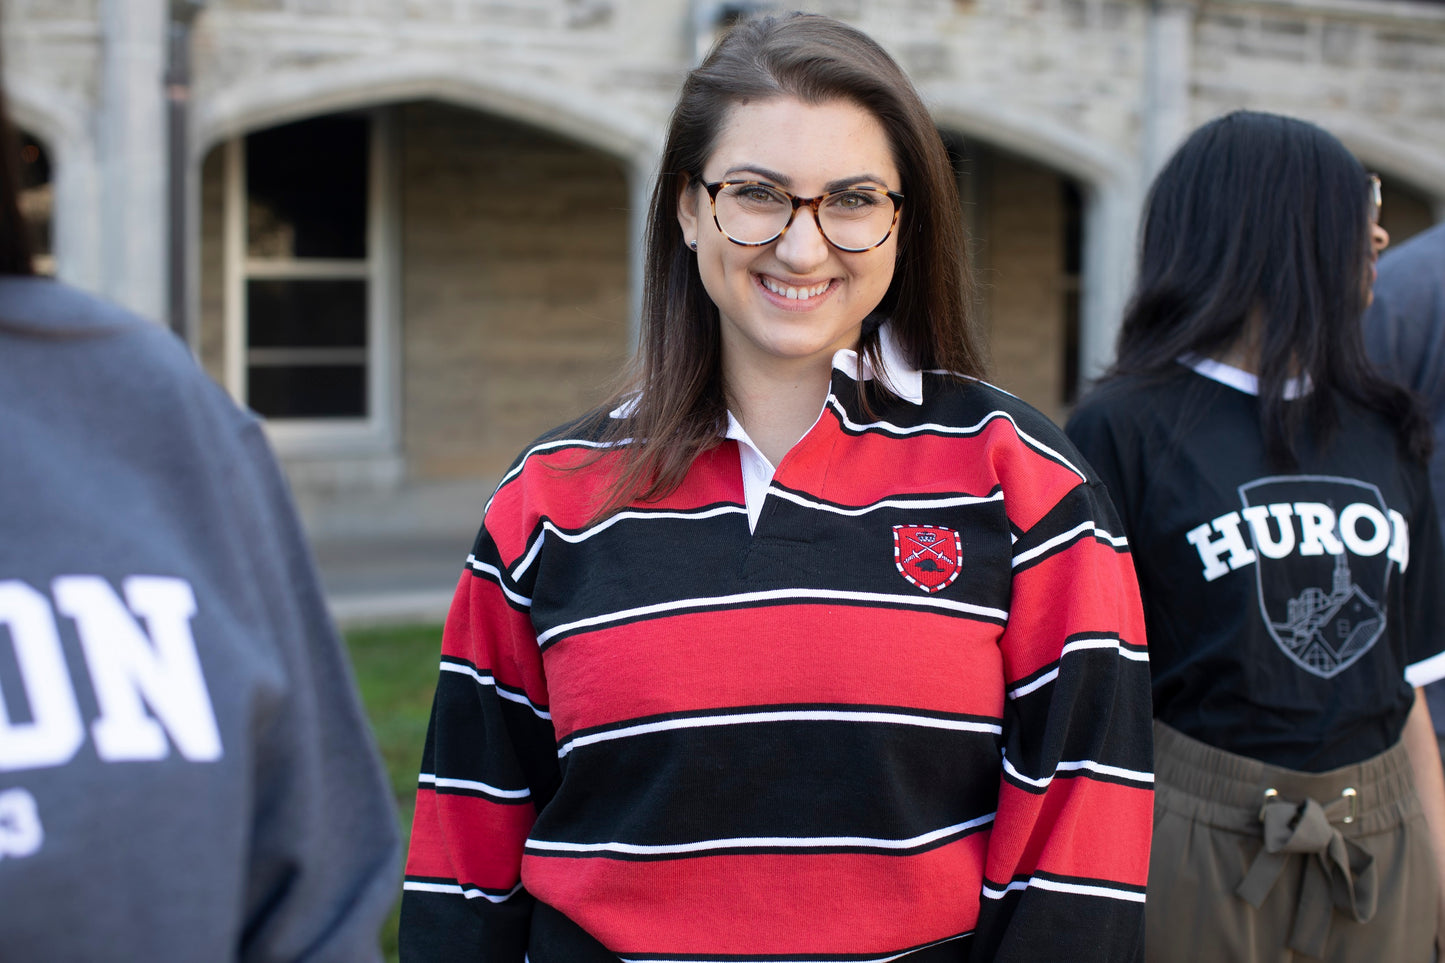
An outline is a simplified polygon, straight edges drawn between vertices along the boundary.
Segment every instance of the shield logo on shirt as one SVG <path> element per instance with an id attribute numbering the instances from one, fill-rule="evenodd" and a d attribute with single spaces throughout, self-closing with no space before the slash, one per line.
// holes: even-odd
<path id="1" fill-rule="evenodd" d="M 895 565 L 902 576 L 910 583 L 926 592 L 938 592 L 952 583 L 961 571 L 961 537 L 957 531 L 946 527 L 922 525 L 896 525 L 892 528 Z"/>
<path id="2" fill-rule="evenodd" d="M 1379 489 L 1354 479 L 1326 476 L 1279 476 L 1252 481 L 1238 488 L 1243 507 L 1241 528 L 1256 556 L 1255 567 L 1260 612 L 1271 637 L 1292 661 L 1313 675 L 1328 679 L 1347 669 L 1369 651 L 1383 634 L 1387 620 L 1385 608 L 1389 581 L 1403 547 Z"/>

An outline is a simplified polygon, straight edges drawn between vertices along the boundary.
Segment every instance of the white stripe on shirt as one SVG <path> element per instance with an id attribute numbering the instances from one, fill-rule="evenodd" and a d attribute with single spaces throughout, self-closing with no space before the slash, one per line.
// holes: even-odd
<path id="1" fill-rule="evenodd" d="M 541 709 L 523 694 L 515 692 L 498 685 L 494 677 L 490 675 L 484 675 L 469 665 L 443 661 L 439 664 L 441 671 L 468 675 L 480 685 L 493 687 L 498 697 L 528 707 L 538 718 L 550 721 L 552 717 L 549 711 Z"/>
<path id="2" fill-rule="evenodd" d="M 922 847 L 954 835 L 962 834 L 993 822 L 996 814 L 990 814 L 905 839 L 842 836 L 828 837 L 750 837 L 701 840 L 672 844 L 636 844 L 620 842 L 580 843 L 527 839 L 526 849 L 552 852 L 579 853 L 611 852 L 620 854 L 653 856 L 690 854 L 748 848 L 809 849 L 844 847 L 897 851 Z"/>
<path id="3" fill-rule="evenodd" d="M 673 730 L 784 722 L 812 721 L 890 724 L 964 732 L 975 732 L 1001 735 L 1001 725 L 995 723 L 873 710 L 798 709 L 740 713 L 730 713 L 661 720 L 597 732 L 564 740 L 557 753 L 561 759 L 574 749 L 602 742 Z"/>
<path id="4" fill-rule="evenodd" d="M 743 606 L 749 603 L 776 601 L 804 604 L 817 600 L 855 601 L 874 605 L 889 604 L 936 609 L 1006 621 L 1009 614 L 1004 610 L 934 597 L 917 597 L 909 595 L 802 588 L 789 588 L 721 596 L 674 600 L 608 613 L 554 626 L 537 636 L 538 645 L 542 645 L 559 634 L 633 618 L 714 606 L 720 607 Z"/>

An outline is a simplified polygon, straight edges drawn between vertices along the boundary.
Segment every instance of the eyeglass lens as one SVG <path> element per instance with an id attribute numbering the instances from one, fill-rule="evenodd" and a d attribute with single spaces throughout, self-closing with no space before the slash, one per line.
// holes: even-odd
<path id="1" fill-rule="evenodd" d="M 858 251 L 869 249 L 883 242 L 892 230 L 896 206 L 886 192 L 870 189 L 855 189 L 835 192 L 824 196 L 817 208 L 818 225 L 825 238 L 836 247 Z M 775 239 L 788 225 L 794 210 L 791 196 L 775 188 L 759 183 L 725 184 L 715 195 L 714 210 L 719 227 L 733 240 L 747 244 L 761 244 Z M 805 203 L 799 211 L 799 216 L 808 216 Z"/>

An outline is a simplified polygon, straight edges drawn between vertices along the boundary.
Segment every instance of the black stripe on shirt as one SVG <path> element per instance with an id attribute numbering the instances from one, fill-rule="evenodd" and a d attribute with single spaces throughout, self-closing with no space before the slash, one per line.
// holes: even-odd
<path id="1" fill-rule="evenodd" d="M 1128 739 L 1105 724 L 1105 720 L 1148 718 L 1148 662 L 1123 657 L 1118 648 L 1086 648 L 1066 653 L 1056 680 L 1007 702 L 1005 722 L 1008 763 L 1028 780 L 1044 781 L 1056 774 L 1055 760 L 1066 762 L 1088 761 L 1127 773 L 1150 774 L 1153 767 L 1152 739 L 1147 729 Z M 1147 787 L 1150 782 L 1124 775 L 1091 772 L 1074 774 Z M 1011 779 L 1016 786 L 1030 792 L 1044 792 L 1043 786 Z M 1089 727 L 1068 724 L 1069 720 L 1090 719 L 1097 724 Z M 1143 700 L 1146 704 L 1120 704 L 1120 699 Z"/>
<path id="2" fill-rule="evenodd" d="M 505 792 L 530 789 L 536 806 L 544 806 L 560 779 L 554 752 L 556 738 L 552 723 L 537 716 L 530 706 L 502 699 L 466 674 L 442 670 L 439 677 L 421 771 L 442 780 L 459 780 L 483 784 Z M 437 705 L 445 704 L 449 727 L 442 733 L 435 732 Z M 438 793 L 460 791 L 447 786 L 437 786 Z M 506 738 L 487 737 L 492 732 L 506 733 Z"/>
<path id="3" fill-rule="evenodd" d="M 901 855 L 935 848 L 987 826 L 997 805 L 999 752 L 995 735 L 863 721 L 777 721 L 657 731 L 583 746 L 565 756 L 563 787 L 539 817 L 532 839 L 574 844 L 622 843 L 640 847 L 674 847 L 703 841 L 778 838 L 817 840 L 840 837 L 879 841 L 836 845 L 748 846 L 746 851 L 865 852 Z M 704 853 L 609 853 L 578 853 L 623 858 L 676 858 Z M 668 812 L 669 819 L 638 824 L 636 812 Z M 709 852 L 743 852 L 729 847 L 705 848 Z"/>

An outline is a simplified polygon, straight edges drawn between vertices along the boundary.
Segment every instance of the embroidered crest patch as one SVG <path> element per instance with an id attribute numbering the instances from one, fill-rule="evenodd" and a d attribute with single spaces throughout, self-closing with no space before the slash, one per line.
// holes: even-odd
<path id="1" fill-rule="evenodd" d="M 952 583 L 961 571 L 961 537 L 957 531 L 946 527 L 921 525 L 895 525 L 892 530 L 895 564 L 899 572 L 910 583 L 926 592 L 938 592 Z"/>

